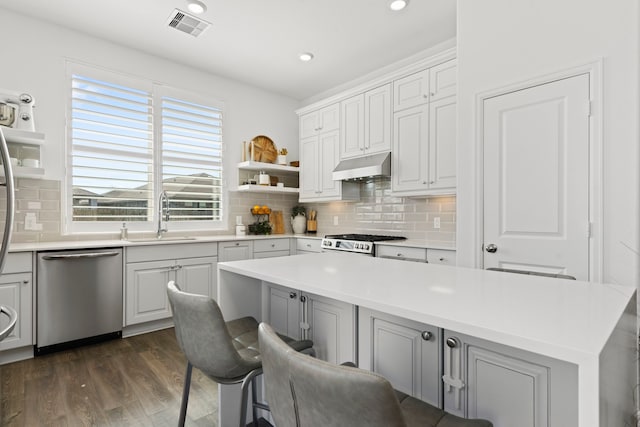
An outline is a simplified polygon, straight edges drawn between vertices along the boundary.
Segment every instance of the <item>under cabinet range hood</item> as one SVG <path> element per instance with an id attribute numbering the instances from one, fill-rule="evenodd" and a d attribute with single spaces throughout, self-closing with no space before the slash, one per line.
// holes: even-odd
<path id="1" fill-rule="evenodd" d="M 336 167 L 333 172 L 333 180 L 356 180 L 379 176 L 390 177 L 391 173 L 390 156 L 390 152 L 383 153 L 354 158 L 341 161 Z"/>

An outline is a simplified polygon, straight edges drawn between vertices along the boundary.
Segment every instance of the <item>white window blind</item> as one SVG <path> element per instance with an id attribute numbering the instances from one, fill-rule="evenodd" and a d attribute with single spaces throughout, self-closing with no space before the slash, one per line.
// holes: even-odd
<path id="1" fill-rule="evenodd" d="M 132 78 L 76 64 L 70 64 L 71 95 L 69 112 L 68 191 L 66 228 L 70 231 L 115 231 L 124 221 L 134 230 L 155 230 L 155 223 L 158 219 L 157 195 L 164 190 L 169 195 L 169 220 L 173 225 L 170 229 L 182 229 L 223 228 L 223 170 L 222 165 L 223 143 L 222 127 L 223 113 L 222 104 L 182 91 L 141 79 Z"/>
<path id="2" fill-rule="evenodd" d="M 170 220 L 187 221 L 220 220 L 222 216 L 222 109 L 205 106 L 170 97 L 162 97 L 162 187 L 169 195 L 169 206 Z"/>
<path id="3" fill-rule="evenodd" d="M 145 221 L 149 219 L 153 196 L 153 145 L 152 100 L 150 92 L 74 74 L 72 78 L 71 123 L 72 221 Z"/>

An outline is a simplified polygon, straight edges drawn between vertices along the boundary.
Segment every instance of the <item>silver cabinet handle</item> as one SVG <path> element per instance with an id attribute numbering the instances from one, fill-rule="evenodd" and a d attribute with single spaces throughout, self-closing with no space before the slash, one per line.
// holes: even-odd
<path id="1" fill-rule="evenodd" d="M 454 398 L 454 406 L 457 410 L 461 408 L 461 391 L 465 386 L 464 381 L 456 375 L 454 377 L 454 370 L 459 375 L 461 375 L 462 369 L 462 358 L 460 353 L 459 344 L 459 339 L 452 337 L 446 339 L 447 348 L 445 350 L 445 357 L 448 364 L 445 362 L 445 371 L 442 379 L 445 385 L 445 393 L 451 393 L 453 388 Z"/>
<path id="2" fill-rule="evenodd" d="M 433 336 L 433 334 L 429 331 L 423 331 L 421 334 L 422 339 L 426 341 L 430 341 Z"/>
<path id="3" fill-rule="evenodd" d="M 485 250 L 489 253 L 493 253 L 497 252 L 498 247 L 494 244 L 493 243 L 486 245 Z"/>
<path id="4" fill-rule="evenodd" d="M 44 255 L 42 258 L 45 260 L 56 260 L 75 259 L 94 258 L 114 256 L 119 255 L 119 252 L 100 252 L 86 253 L 72 254 L 50 255 Z"/>
<path id="5" fill-rule="evenodd" d="M 441 262 L 445 261 L 445 259 L 446 258 L 442 257 L 440 258 L 439 259 L 440 263 Z"/>
<path id="6" fill-rule="evenodd" d="M 289 295 L 290 299 L 293 299 L 297 297 L 297 293 L 295 292 L 290 292 Z"/>
<path id="7" fill-rule="evenodd" d="M 275 248 L 276 245 L 275 244 L 271 244 L 271 247 L 274 248 Z"/>

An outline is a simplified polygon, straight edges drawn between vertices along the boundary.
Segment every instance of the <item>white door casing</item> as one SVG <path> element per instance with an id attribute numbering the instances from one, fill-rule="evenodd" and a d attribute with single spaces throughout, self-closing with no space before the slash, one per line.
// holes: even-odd
<path id="1" fill-rule="evenodd" d="M 589 280 L 589 205 L 590 183 L 589 171 L 590 135 L 590 75 L 585 73 L 484 99 L 483 108 L 484 246 L 492 244 L 498 246 L 495 253 L 484 252 L 484 267 L 498 267 L 568 274 L 583 280 Z"/>

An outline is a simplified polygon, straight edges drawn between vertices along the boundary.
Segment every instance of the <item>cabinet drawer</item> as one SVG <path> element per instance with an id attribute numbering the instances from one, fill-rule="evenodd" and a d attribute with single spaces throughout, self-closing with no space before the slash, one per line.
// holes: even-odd
<path id="1" fill-rule="evenodd" d="M 297 252 L 321 252 L 321 239 L 307 238 L 296 238 L 296 246 Z"/>
<path id="2" fill-rule="evenodd" d="M 15 273 L 20 272 L 32 272 L 32 252 L 14 252 L 12 253 L 8 253 L 4 267 L 3 274 Z"/>
<path id="3" fill-rule="evenodd" d="M 144 246 L 132 247 L 128 247 L 126 251 L 126 263 L 163 260 L 181 258 L 189 258 L 213 256 L 217 256 L 217 243 L 187 243 L 185 244 L 165 244 Z"/>
<path id="4" fill-rule="evenodd" d="M 253 245 L 254 249 L 254 253 L 260 252 L 275 251 L 288 251 L 290 247 L 290 240 L 287 238 L 283 238 L 279 239 L 269 239 L 255 240 Z"/>
<path id="5" fill-rule="evenodd" d="M 456 251 L 451 250 L 427 249 L 427 262 L 437 264 L 456 266 Z"/>
<path id="6" fill-rule="evenodd" d="M 376 256 L 383 258 L 390 258 L 410 261 L 427 262 L 427 250 L 424 248 L 393 246 L 376 245 Z"/>
<path id="7" fill-rule="evenodd" d="M 280 256 L 287 256 L 291 255 L 288 250 L 284 251 L 278 251 L 260 252 L 256 252 L 253 256 L 254 259 L 267 258 L 274 258 Z"/>

